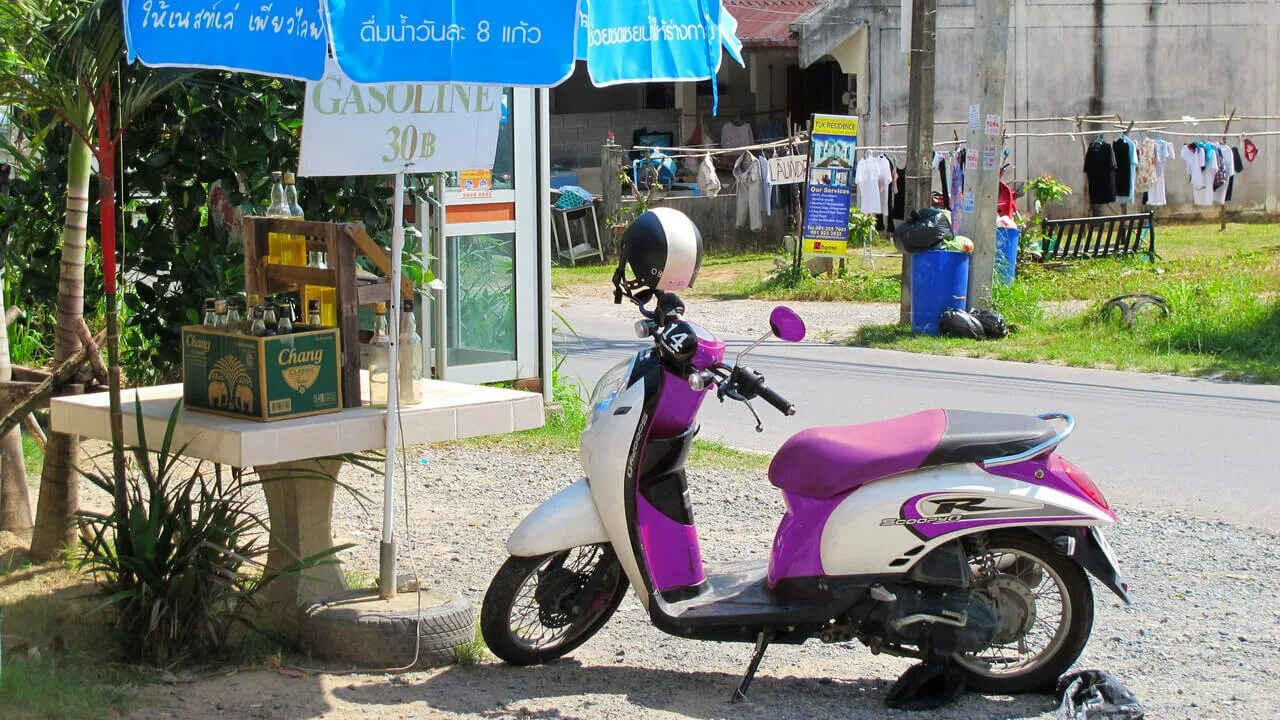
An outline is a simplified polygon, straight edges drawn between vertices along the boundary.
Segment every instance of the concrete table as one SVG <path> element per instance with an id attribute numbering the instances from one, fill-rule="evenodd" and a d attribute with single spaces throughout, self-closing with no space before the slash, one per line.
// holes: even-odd
<path id="1" fill-rule="evenodd" d="M 266 423 L 186 410 L 179 412 L 173 447 L 187 446 L 185 456 L 239 468 L 253 467 L 262 481 L 267 503 L 271 534 L 267 564 L 268 570 L 280 570 L 333 547 L 331 515 L 335 481 L 344 463 L 338 456 L 383 448 L 386 410 L 364 406 L 330 414 Z M 508 433 L 543 426 L 544 418 L 541 394 L 439 381 L 425 381 L 422 403 L 401 407 L 401 441 L 406 445 L 448 441 L 476 436 Z M 299 610 L 317 599 L 339 593 L 346 587 L 340 567 L 336 562 L 309 569 L 304 574 L 288 573 L 268 586 L 267 601 L 273 615 L 292 627 Z M 111 439 L 107 393 L 54 398 L 51 402 L 51 426 L 54 431 L 104 440 Z M 137 388 L 146 436 L 152 448 L 161 444 L 173 406 L 182 400 L 181 384 Z M 124 443 L 132 445 L 138 442 L 133 388 L 124 391 Z"/>

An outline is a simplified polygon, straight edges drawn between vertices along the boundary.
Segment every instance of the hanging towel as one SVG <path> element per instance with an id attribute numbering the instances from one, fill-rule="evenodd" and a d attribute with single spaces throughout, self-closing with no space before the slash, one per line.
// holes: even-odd
<path id="1" fill-rule="evenodd" d="M 697 171 L 697 184 L 701 192 L 705 195 L 713 198 L 717 196 L 722 187 L 721 183 L 711 157 L 710 153 L 706 153 Z"/>
<path id="2" fill-rule="evenodd" d="M 762 229 L 760 181 L 759 166 L 754 156 L 749 152 L 745 152 L 734 165 L 733 172 L 735 180 L 737 202 L 736 207 L 736 225 L 738 228 L 748 225 L 753 232 Z"/>

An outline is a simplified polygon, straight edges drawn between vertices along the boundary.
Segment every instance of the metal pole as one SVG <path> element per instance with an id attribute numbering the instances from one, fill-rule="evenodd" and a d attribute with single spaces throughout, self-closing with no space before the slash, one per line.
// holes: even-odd
<path id="1" fill-rule="evenodd" d="M 399 404 L 398 400 L 400 300 L 402 271 L 401 262 L 404 241 L 403 214 L 404 192 L 404 172 L 395 174 L 393 201 L 393 221 L 391 251 L 391 289 L 388 307 L 390 330 L 390 366 L 388 370 L 388 394 L 385 421 L 385 455 L 383 523 L 379 570 L 379 593 L 382 600 L 396 597 L 396 557 L 394 535 L 394 519 L 396 452 L 399 444 L 398 431 Z"/>
<path id="2" fill-rule="evenodd" d="M 971 94 L 977 108 L 971 105 L 967 143 L 966 196 L 962 210 L 962 233 L 971 239 L 975 246 L 971 257 L 968 285 L 968 306 L 982 309 L 991 308 L 995 250 L 996 209 L 1002 154 L 1002 141 L 1009 21 L 1009 0 L 977 0 L 975 19 L 976 62 Z"/>
<path id="3" fill-rule="evenodd" d="M 911 0 L 911 35 L 909 89 L 907 178 L 905 203 L 908 211 L 930 207 L 935 108 L 936 0 Z M 900 324 L 910 326 L 910 254 L 904 252 L 901 277 Z"/>

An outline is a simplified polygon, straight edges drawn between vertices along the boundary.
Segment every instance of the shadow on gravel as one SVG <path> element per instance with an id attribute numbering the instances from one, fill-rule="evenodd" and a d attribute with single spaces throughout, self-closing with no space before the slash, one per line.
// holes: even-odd
<path id="1" fill-rule="evenodd" d="M 726 702 L 741 677 L 720 672 L 692 672 L 624 666 L 584 666 L 570 659 L 542 666 L 514 667 L 498 663 L 452 668 L 416 684 L 364 686 L 334 689 L 335 696 L 348 703 L 370 705 L 399 705 L 410 696 L 438 711 L 491 717 L 554 718 L 561 720 L 614 716 L 628 709 L 616 707 L 616 700 L 597 701 L 597 696 L 623 695 L 633 711 L 666 711 L 697 718 L 714 718 L 904 717 L 911 714 L 890 710 L 882 703 L 893 681 L 884 678 L 846 679 L 757 676 L 751 688 L 749 701 L 739 705 Z M 956 704 L 933 716 L 1001 719 L 1037 716 L 1055 707 L 1048 696 L 991 697 L 967 694 Z"/>

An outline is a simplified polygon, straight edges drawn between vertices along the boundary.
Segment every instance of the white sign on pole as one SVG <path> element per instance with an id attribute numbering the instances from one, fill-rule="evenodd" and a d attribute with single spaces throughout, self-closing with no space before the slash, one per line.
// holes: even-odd
<path id="1" fill-rule="evenodd" d="M 909 54 L 911 50 L 911 43 L 913 16 L 913 4 L 912 0 L 901 0 L 900 8 L 900 53 Z"/>
<path id="2" fill-rule="evenodd" d="M 769 180 L 771 185 L 797 184 L 804 181 L 807 158 L 802 155 L 794 155 L 790 156 L 768 158 Z"/>
<path id="3" fill-rule="evenodd" d="M 322 80 L 307 83 L 298 175 L 317 176 L 391 175 L 403 172 L 420 173 L 493 168 L 504 95 L 500 86 L 456 83 L 409 83 L 357 84 L 346 77 L 331 59 Z"/>

